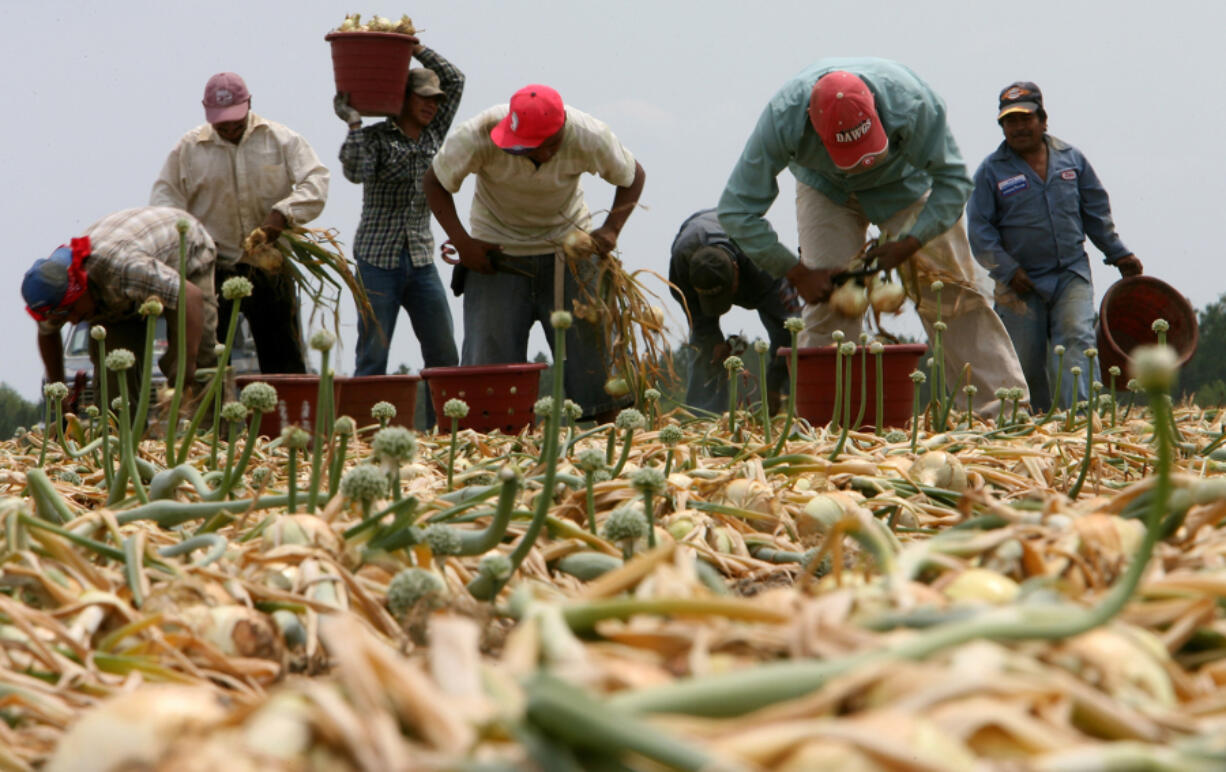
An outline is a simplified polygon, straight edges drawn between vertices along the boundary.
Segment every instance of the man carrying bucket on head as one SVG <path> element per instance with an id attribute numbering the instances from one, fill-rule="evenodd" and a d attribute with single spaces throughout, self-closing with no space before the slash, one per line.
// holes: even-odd
<path id="1" fill-rule="evenodd" d="M 945 367 L 952 383 L 959 383 L 964 365 L 971 364 L 971 384 L 976 386 L 975 410 L 991 416 L 997 412 L 996 389 L 1024 386 L 1024 377 L 1004 328 L 976 284 L 982 271 L 972 257 L 960 216 L 972 184 L 946 121 L 944 102 L 927 84 L 907 68 L 893 61 L 874 58 L 821 59 L 784 84 L 767 105 L 729 179 L 718 206 L 719 219 L 727 232 L 757 265 L 774 276 L 786 276 L 806 302 L 801 346 L 827 345 L 836 329 L 855 341 L 863 320 L 845 316 L 829 304 L 833 275 L 845 269 L 863 247 L 869 223 L 878 225 L 887 240 L 867 251 L 866 258 L 882 270 L 897 269 L 931 339 L 938 313 L 938 296 L 930 286 L 939 279 L 943 286 L 939 299 Z M 778 195 L 777 176 L 787 167 L 797 181 L 797 215 L 801 258 L 782 244 L 764 216 Z"/>
<path id="2" fill-rule="evenodd" d="M 1089 260 L 1083 245 L 1087 236 L 1124 277 L 1140 275 L 1144 267 L 1116 235 L 1107 194 L 1088 161 L 1075 147 L 1047 134 L 1047 117 L 1040 88 L 1032 82 L 1015 82 L 999 94 L 997 120 L 1005 137 L 1000 146 L 983 161 L 974 177 L 975 186 L 967 210 L 970 242 L 975 255 L 996 281 L 996 309 L 1013 342 L 1028 383 L 1034 409 L 1047 411 L 1053 398 L 1049 384 L 1056 374 L 1049 371 L 1049 346 L 1064 345 L 1063 367 L 1087 366 L 1084 350 L 1095 345 L 1093 290 Z M 1066 407 L 1087 399 L 1086 378 L 1062 377 L 1060 402 Z M 1101 380 L 1096 359 L 1092 380 Z"/>
<path id="3" fill-rule="evenodd" d="M 540 321 L 552 349 L 554 331 L 548 321 L 553 310 L 571 311 L 582 290 L 595 295 L 598 257 L 566 258 L 560 248 L 569 231 L 590 228 L 590 215 L 579 181 L 584 172 L 597 175 L 616 187 L 612 203 L 604 223 L 589 234 L 602 254 L 614 251 L 619 234 L 637 202 L 645 180 L 644 170 L 606 124 L 564 103 L 557 91 L 545 85 L 529 85 L 514 93 L 508 105 L 496 105 L 458 127 L 445 142 L 423 180 L 432 213 L 449 236 L 467 273 L 463 286 L 465 332 L 461 356 L 464 366 L 526 362 L 529 333 L 534 322 Z M 599 325 L 576 316 L 566 336 L 565 395 L 580 404 L 586 417 L 605 422 L 624 401 L 604 391 L 610 353 Z M 458 219 L 453 196 L 470 173 L 477 177 L 470 217 L 471 234 Z"/>

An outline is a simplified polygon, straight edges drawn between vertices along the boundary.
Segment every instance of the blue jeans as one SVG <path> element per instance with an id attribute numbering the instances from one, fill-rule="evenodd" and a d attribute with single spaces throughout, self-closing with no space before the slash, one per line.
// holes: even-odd
<path id="1" fill-rule="evenodd" d="M 458 361 L 451 314 L 446 294 L 435 265 L 413 266 L 407 250 L 403 250 L 397 268 L 381 269 L 358 259 L 358 270 L 372 307 L 375 324 L 371 325 L 359 313 L 355 376 L 386 375 L 390 344 L 401 307 L 407 312 L 414 332 L 419 342 L 425 367 L 454 366 Z M 426 401 L 427 424 L 432 427 L 435 422 L 433 407 L 427 396 Z"/>
<path id="2" fill-rule="evenodd" d="M 1069 273 L 1062 278 L 1051 298 L 1045 298 L 1035 291 L 1020 299 L 1013 291 L 998 285 L 998 295 L 995 309 L 1009 334 L 1025 375 L 1033 409 L 1044 412 L 1051 406 L 1057 358 L 1050 348 L 1060 344 L 1066 348 L 1062 367 L 1060 407 L 1072 407 L 1074 398 L 1079 401 L 1087 399 L 1087 360 L 1084 354 L 1085 349 L 1096 346 L 1092 284 L 1075 274 Z M 1096 358 L 1088 380 L 1101 380 Z M 1076 379 L 1068 370 L 1078 365 L 1083 372 Z"/>
<path id="3" fill-rule="evenodd" d="M 552 352 L 554 348 L 554 331 L 549 321 L 554 305 L 554 258 L 552 254 L 503 258 L 517 270 L 531 275 L 501 271 L 490 275 L 469 272 L 465 281 L 463 299 L 465 333 L 462 348 L 463 365 L 480 365 L 527 362 L 529 335 L 533 324 L 540 321 Z M 581 406 L 586 419 L 629 403 L 625 400 L 616 400 L 605 393 L 603 386 L 608 374 L 609 357 L 603 333 L 597 326 L 576 317 L 567 333 L 564 384 L 565 396 Z M 579 296 L 579 285 L 573 272 L 565 269 L 564 286 L 564 308 L 573 311 L 573 300 Z M 592 261 L 578 263 L 587 291 L 594 292 L 595 270 Z"/>

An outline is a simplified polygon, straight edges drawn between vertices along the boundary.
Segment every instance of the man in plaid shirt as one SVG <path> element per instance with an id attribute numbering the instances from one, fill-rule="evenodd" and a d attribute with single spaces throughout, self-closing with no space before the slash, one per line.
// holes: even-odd
<path id="1" fill-rule="evenodd" d="M 169 380 L 175 376 L 179 288 L 179 221 L 186 221 L 185 350 L 195 353 L 185 360 L 185 382 L 191 385 L 197 368 L 216 365 L 217 304 L 213 279 L 216 252 L 213 240 L 198 220 L 184 211 L 168 207 L 142 207 L 111 213 L 87 228 L 83 235 L 35 262 L 23 278 L 22 291 L 30 315 L 38 321 L 38 343 L 48 382 L 65 382 L 63 344 L 60 331 L 64 324 L 85 321 L 106 327 L 108 351 L 126 347 L 136 355 L 136 366 L 127 371 L 130 393 L 135 400 L 140 381 L 146 326 L 137 309 L 152 296 L 160 300 L 168 323 L 170 346 L 158 364 Z M 101 371 L 96 345 L 89 348 L 95 376 Z M 118 382 L 112 372 L 108 384 L 109 394 L 119 396 Z"/>
<path id="2" fill-rule="evenodd" d="M 360 114 L 348 104 L 347 94 L 338 94 L 333 102 L 336 113 L 350 128 L 339 154 L 346 179 L 363 185 L 363 208 L 354 248 L 360 274 L 374 313 L 373 323 L 359 315 L 359 337 L 357 346 L 355 376 L 386 375 L 390 344 L 401 307 L 407 312 L 427 367 L 457 365 L 458 359 L 449 304 L 434 261 L 430 217 L 421 181 L 457 113 L 465 77 L 454 65 L 432 50 L 416 42 L 414 55 L 424 67 L 410 69 L 403 108 L 399 116 L 362 128 Z M 434 410 L 427 399 L 427 424 L 434 425 Z"/>

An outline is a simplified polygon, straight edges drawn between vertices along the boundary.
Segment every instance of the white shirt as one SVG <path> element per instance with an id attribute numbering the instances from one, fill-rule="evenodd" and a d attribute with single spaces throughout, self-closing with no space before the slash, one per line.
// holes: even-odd
<path id="1" fill-rule="evenodd" d="M 238 144 L 222 139 L 208 123 L 187 132 L 171 151 L 152 190 L 150 204 L 184 209 L 201 221 L 216 243 L 219 266 L 230 267 L 242 256 L 242 240 L 263 223 L 272 209 L 281 213 L 292 227 L 311 221 L 324 209 L 331 175 L 305 138 L 283 125 L 248 112 L 248 125 Z"/>

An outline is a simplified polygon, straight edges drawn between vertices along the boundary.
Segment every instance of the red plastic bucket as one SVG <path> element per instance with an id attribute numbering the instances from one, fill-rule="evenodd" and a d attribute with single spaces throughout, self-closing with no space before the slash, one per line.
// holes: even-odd
<path id="1" fill-rule="evenodd" d="M 235 377 L 238 390 L 253 382 L 266 382 L 276 390 L 278 399 L 277 411 L 263 415 L 260 425 L 260 434 L 274 439 L 280 436 L 282 429 L 287 425 L 296 425 L 313 432 L 319 383 L 319 376 L 312 374 L 248 374 Z"/>
<path id="2" fill-rule="evenodd" d="M 798 375 L 796 405 L 797 414 L 813 425 L 826 424 L 831 420 L 835 395 L 835 349 L 833 345 L 798 349 Z M 882 357 L 883 391 L 883 427 L 903 427 L 911 417 L 915 386 L 909 374 L 916 369 L 927 348 L 924 344 L 884 345 Z M 876 426 L 876 356 L 868 354 L 868 374 L 863 425 L 870 428 Z M 851 358 L 852 378 L 850 413 L 854 420 L 860 409 L 862 347 L 858 346 L 856 352 Z M 777 353 L 791 364 L 791 348 L 781 347 Z M 845 369 L 849 359 L 845 358 L 843 364 Z"/>
<path id="3" fill-rule="evenodd" d="M 394 32 L 330 32 L 324 39 L 330 43 L 337 92 L 349 93 L 349 104 L 364 115 L 375 116 L 397 116 L 402 109 L 412 53 L 413 43 L 408 36 Z"/>
<path id="4" fill-rule="evenodd" d="M 427 381 L 440 430 L 445 431 L 450 429 L 450 419 L 444 416 L 444 404 L 452 398 L 464 400 L 469 406 L 469 414 L 458 422 L 460 427 L 481 432 L 501 431 L 506 434 L 515 434 L 534 421 L 533 407 L 537 398 L 540 372 L 548 366 L 544 363 L 516 363 L 512 364 L 426 368 L 420 374 Z"/>
<path id="5" fill-rule="evenodd" d="M 374 376 L 334 377 L 334 397 L 337 415 L 350 415 L 360 427 L 369 424 L 372 420 L 370 411 L 372 406 L 381 401 L 390 402 L 396 409 L 396 416 L 388 423 L 412 429 L 414 425 L 416 394 L 421 377 L 417 375 L 386 375 Z"/>
<path id="6" fill-rule="evenodd" d="M 1194 308 L 1186 298 L 1170 285 L 1152 276 L 1141 275 L 1121 279 L 1109 287 L 1100 305 L 1097 332 L 1097 344 L 1104 381 L 1111 366 L 1120 367 L 1124 379 L 1128 378 L 1129 353 L 1139 345 L 1157 343 L 1158 338 L 1151 324 L 1160 317 L 1169 323 L 1165 341 L 1178 353 L 1180 366 L 1186 363 L 1195 352 L 1198 341 L 1198 322 Z"/>

